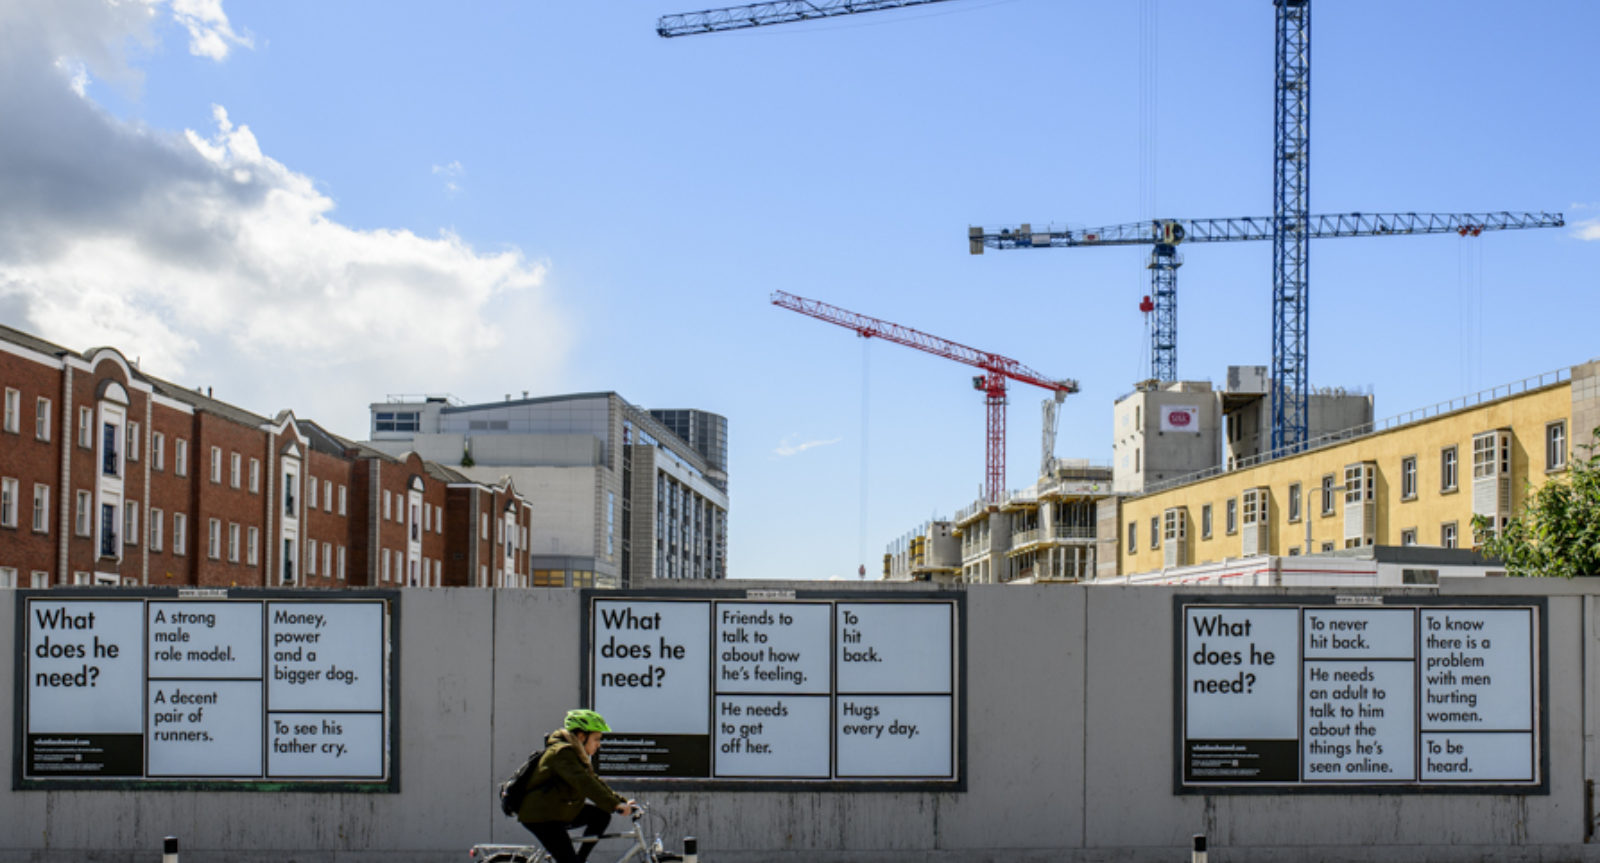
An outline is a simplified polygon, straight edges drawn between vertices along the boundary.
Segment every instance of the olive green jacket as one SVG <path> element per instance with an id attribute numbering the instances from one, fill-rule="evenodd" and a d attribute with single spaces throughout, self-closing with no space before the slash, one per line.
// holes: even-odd
<path id="1" fill-rule="evenodd" d="M 578 816 L 587 798 L 609 813 L 627 801 L 609 788 L 596 774 L 593 767 L 584 756 L 574 736 L 564 729 L 553 732 L 546 737 L 546 749 L 529 782 L 529 790 L 518 811 L 518 821 L 525 823 L 558 822 L 569 823 Z"/>

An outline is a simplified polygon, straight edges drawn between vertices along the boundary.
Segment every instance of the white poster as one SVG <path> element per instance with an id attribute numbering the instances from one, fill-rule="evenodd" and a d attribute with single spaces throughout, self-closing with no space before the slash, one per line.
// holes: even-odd
<path id="1" fill-rule="evenodd" d="M 70 779 L 257 781 L 306 779 L 382 781 L 389 778 L 389 641 L 387 600 L 368 597 L 322 600 L 232 598 L 219 589 L 194 600 L 173 594 L 58 599 L 53 596 L 30 596 L 24 601 L 27 652 L 18 658 L 26 706 L 19 756 L 24 782 Z"/>
<path id="2" fill-rule="evenodd" d="M 595 643 L 592 655 L 594 679 L 593 699 L 594 709 L 606 717 L 616 733 L 703 734 L 708 733 L 710 684 L 705 671 L 710 663 L 710 602 L 599 600 L 594 603 Z"/>

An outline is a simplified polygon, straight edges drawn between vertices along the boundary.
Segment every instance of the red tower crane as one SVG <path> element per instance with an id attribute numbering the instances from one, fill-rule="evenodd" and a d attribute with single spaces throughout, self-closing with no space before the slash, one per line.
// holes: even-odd
<path id="1" fill-rule="evenodd" d="M 1007 379 L 1034 385 L 1058 394 L 1071 394 L 1079 391 L 1078 381 L 1067 379 L 1050 379 L 1010 358 L 966 346 L 898 324 L 867 316 L 821 302 L 778 291 L 772 295 L 772 304 L 855 331 L 862 338 L 879 338 L 969 365 L 982 370 L 984 374 L 973 378 L 973 387 L 985 393 L 987 410 L 987 447 L 985 500 L 990 503 L 999 503 L 1005 482 L 1006 395 Z"/>

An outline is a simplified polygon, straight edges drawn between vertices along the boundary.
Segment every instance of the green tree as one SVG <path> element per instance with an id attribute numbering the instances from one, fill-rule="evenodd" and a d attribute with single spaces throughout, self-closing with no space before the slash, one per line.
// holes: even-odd
<path id="1" fill-rule="evenodd" d="M 1473 517 L 1473 531 L 1484 555 L 1500 559 L 1505 564 L 1509 575 L 1531 577 L 1600 576 L 1600 456 L 1595 445 L 1584 445 L 1585 457 L 1574 458 L 1565 476 L 1553 477 L 1529 497 L 1522 512 L 1498 531 L 1482 516 Z M 1596 439 L 1600 439 L 1600 428 L 1596 428 Z"/>

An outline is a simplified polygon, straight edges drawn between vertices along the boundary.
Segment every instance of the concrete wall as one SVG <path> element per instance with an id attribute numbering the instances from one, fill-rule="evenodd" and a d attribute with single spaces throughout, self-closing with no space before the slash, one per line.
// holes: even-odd
<path id="1" fill-rule="evenodd" d="M 695 834 L 707 863 L 825 859 L 832 861 L 1173 861 L 1186 859 L 1190 835 L 1205 832 L 1215 861 L 1600 860 L 1600 846 L 1585 845 L 1585 781 L 1600 772 L 1590 739 L 1596 731 L 1600 584 L 1480 579 L 1442 587 L 1447 595 L 1548 595 L 1549 795 L 1422 794 L 1173 795 L 1173 592 L 1167 589 L 1075 586 L 975 587 L 967 589 L 967 790 L 961 793 L 773 792 L 643 792 L 674 824 L 670 835 Z M 492 789 L 579 697 L 580 603 L 576 590 L 408 590 L 401 599 L 399 794 L 0 791 L 0 861 L 154 860 L 165 834 L 181 836 L 185 860 L 457 860 L 474 841 L 523 841 L 521 828 L 498 814 Z M 14 593 L 0 590 L 0 664 L 11 667 L 15 645 Z M 751 587 L 852 590 L 854 585 L 751 583 Z M 1326 592 L 1262 591 L 1272 597 L 1327 599 Z M 16 716 L 0 714 L 0 734 L 10 741 Z M 11 772 L 13 751 L 0 748 L 0 769 Z"/>

